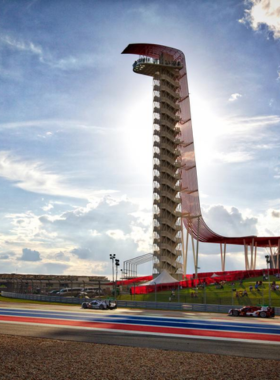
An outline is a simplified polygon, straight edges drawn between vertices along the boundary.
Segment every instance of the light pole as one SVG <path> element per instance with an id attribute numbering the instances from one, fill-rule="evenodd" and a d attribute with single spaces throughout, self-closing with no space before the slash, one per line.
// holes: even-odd
<path id="1" fill-rule="evenodd" d="M 271 261 L 269 255 L 266 255 L 265 258 L 266 258 L 267 266 L 268 273 L 269 287 L 269 306 L 271 306 L 271 291 L 270 280 L 269 265 Z"/>
<path id="2" fill-rule="evenodd" d="M 115 288 L 115 297 L 117 297 L 117 279 L 118 271 L 118 267 L 120 264 L 118 259 L 115 259 L 116 271 L 116 281 L 115 285 L 116 283 Z"/>
<path id="3" fill-rule="evenodd" d="M 114 263 L 116 255 L 114 254 L 110 254 L 110 260 L 112 260 L 112 281 L 114 285 Z"/>

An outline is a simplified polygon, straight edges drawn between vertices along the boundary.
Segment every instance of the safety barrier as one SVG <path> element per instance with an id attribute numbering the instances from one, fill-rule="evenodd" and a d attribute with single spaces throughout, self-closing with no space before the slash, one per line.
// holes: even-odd
<path id="1" fill-rule="evenodd" d="M 204 312 L 223 313 L 227 313 L 229 309 L 231 309 L 233 305 L 222 305 L 206 304 L 186 303 L 164 302 L 156 302 L 134 301 L 125 301 L 121 300 L 123 301 L 118 301 L 118 307 L 125 308 L 150 309 L 183 311 Z M 29 300 L 49 302 L 80 304 L 83 302 L 88 302 L 92 299 L 82 299 L 71 297 L 64 297 L 43 295 L 23 294 L 17 293 L 13 293 L 2 291 L 1 294 L 4 297 Z M 280 315 L 280 308 L 276 306 L 275 311 L 275 315 Z M 242 306 L 234 306 L 235 308 Z"/>
<path id="2" fill-rule="evenodd" d="M 89 299 L 81 299 L 73 297 L 52 296 L 46 295 L 23 294 L 19 293 L 14 293 L 2 291 L 0 296 L 11 298 L 28 300 L 37 301 L 51 302 L 60 303 L 65 303 L 80 304 L 83 302 L 89 301 Z"/>
<path id="3" fill-rule="evenodd" d="M 148 309 L 171 310 L 185 311 L 202 312 L 226 313 L 233 307 L 232 305 L 225 305 L 203 304 L 191 303 L 157 302 L 133 301 L 118 301 L 118 307 L 131 308 Z M 275 315 L 280 315 L 280 308 L 276 307 L 275 310 Z M 235 308 L 239 308 L 242 306 L 234 306 Z"/>

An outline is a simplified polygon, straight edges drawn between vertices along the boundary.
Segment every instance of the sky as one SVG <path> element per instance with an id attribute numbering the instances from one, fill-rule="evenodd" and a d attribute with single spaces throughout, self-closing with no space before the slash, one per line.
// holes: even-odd
<path id="1" fill-rule="evenodd" d="M 131 67 L 136 57 L 120 54 L 128 44 L 142 42 L 166 45 L 182 50 L 186 57 L 201 204 L 204 218 L 215 232 L 229 236 L 257 235 L 262 236 L 280 236 L 280 18 L 280 0 L 178 0 L 174 1 L 96 0 L 0 0 L 0 273 L 31 273 L 111 276 L 110 254 L 115 253 L 121 262 L 152 251 L 152 78 L 134 74 Z M 199 266 L 203 272 L 221 270 L 219 245 L 200 244 Z M 244 269 L 243 247 L 227 246 L 226 270 Z M 138 268 L 138 274 L 150 274 L 153 266 L 149 263 Z M 259 250 L 257 268 L 265 267 L 264 250 Z M 194 266 L 189 254 L 187 272 L 193 274 Z"/>

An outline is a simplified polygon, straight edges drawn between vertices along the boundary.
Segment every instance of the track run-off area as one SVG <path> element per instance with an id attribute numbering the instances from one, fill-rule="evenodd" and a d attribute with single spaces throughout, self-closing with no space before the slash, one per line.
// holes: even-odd
<path id="1" fill-rule="evenodd" d="M 14 304 L 0 304 L 0 333 L 6 333 L 4 325 L 10 324 L 10 333 L 16 325 L 27 326 L 32 329 L 32 326 L 51 327 L 57 329 L 68 329 L 83 330 L 92 333 L 100 331 L 120 334 L 124 337 L 130 334 L 138 335 L 153 336 L 163 339 L 169 337 L 183 340 L 188 339 L 205 340 L 218 341 L 253 343 L 269 345 L 277 345 L 279 350 L 280 340 L 280 316 L 271 319 L 243 318 L 236 318 L 221 314 L 176 312 L 145 310 L 118 309 L 113 311 L 85 310 L 78 307 L 26 304 L 21 306 Z"/>

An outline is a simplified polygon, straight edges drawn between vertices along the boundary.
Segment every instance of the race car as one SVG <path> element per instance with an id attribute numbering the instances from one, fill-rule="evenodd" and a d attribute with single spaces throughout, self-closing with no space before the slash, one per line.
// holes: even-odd
<path id="1" fill-rule="evenodd" d="M 239 309 L 230 309 L 228 313 L 228 315 L 233 316 L 240 316 L 259 317 L 263 318 L 274 317 L 275 315 L 275 310 L 273 307 L 267 306 L 245 306 Z"/>
<path id="2" fill-rule="evenodd" d="M 106 300 L 92 300 L 94 301 L 87 302 L 83 302 L 81 306 L 84 309 L 93 309 L 108 310 L 106 309 L 112 310 L 117 308 L 117 304 L 116 301 Z"/>

